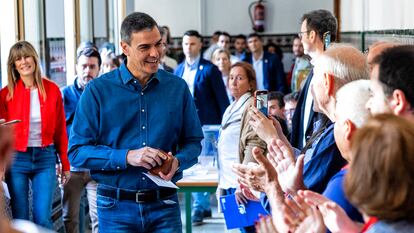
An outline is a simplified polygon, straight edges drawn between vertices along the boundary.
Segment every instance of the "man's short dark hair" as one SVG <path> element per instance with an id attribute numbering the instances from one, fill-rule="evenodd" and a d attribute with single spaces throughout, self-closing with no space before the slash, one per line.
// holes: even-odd
<path id="1" fill-rule="evenodd" d="M 375 57 L 372 63 L 379 65 L 379 69 L 378 76 L 379 80 L 383 85 L 384 95 L 391 96 L 395 89 L 399 89 L 404 93 L 405 97 L 412 107 L 414 107 L 414 80 L 413 76 L 414 72 L 414 45 L 402 45 L 400 46 L 392 47 L 385 50 L 382 53 Z"/>
<path id="2" fill-rule="evenodd" d="M 240 35 L 237 35 L 233 38 L 236 40 L 237 39 L 241 39 L 246 40 L 246 36 L 242 34 L 238 34 Z"/>
<path id="3" fill-rule="evenodd" d="M 221 32 L 220 36 L 222 36 L 222 35 L 227 37 L 230 38 L 231 38 L 230 34 L 224 31 L 222 32 Z"/>
<path id="4" fill-rule="evenodd" d="M 310 31 L 314 30 L 318 35 L 321 40 L 323 40 L 323 34 L 329 31 L 331 35 L 331 41 L 335 41 L 336 39 L 337 27 L 337 19 L 333 16 L 331 12 L 323 9 L 319 9 L 321 10 L 317 10 L 309 12 L 303 15 L 300 22 L 304 22 L 306 19 L 307 30 Z"/>
<path id="5" fill-rule="evenodd" d="M 278 104 L 279 108 L 283 108 L 285 105 L 284 98 L 283 100 L 284 94 L 282 92 L 274 91 L 268 93 L 268 101 L 274 100 L 278 100 Z"/>
<path id="6" fill-rule="evenodd" d="M 259 34 L 255 33 L 251 33 L 247 36 L 247 40 L 248 39 L 255 37 L 256 37 L 260 40 L 261 40 L 261 36 Z"/>
<path id="7" fill-rule="evenodd" d="M 297 102 L 299 98 L 299 91 L 295 91 L 295 92 L 290 93 L 284 96 L 284 101 L 286 102 L 293 101 Z"/>
<path id="8" fill-rule="evenodd" d="M 213 34 L 213 36 L 220 36 L 222 32 L 220 31 L 215 31 Z"/>
<path id="9" fill-rule="evenodd" d="M 78 58 L 81 52 L 86 48 L 93 48 L 97 50 L 98 52 L 98 48 L 97 47 L 93 42 L 89 41 L 82 41 L 77 48 L 76 54 L 77 58 Z"/>
<path id="10" fill-rule="evenodd" d="M 134 12 L 127 16 L 123 21 L 121 25 L 121 32 L 120 30 L 121 40 L 123 41 L 130 45 L 132 32 L 133 33 L 139 32 L 146 29 L 151 30 L 158 25 L 157 24 L 156 22 L 152 17 L 147 14 L 140 12 Z"/>
<path id="11" fill-rule="evenodd" d="M 198 31 L 194 30 L 189 30 L 185 32 L 183 36 L 187 36 L 191 37 L 192 36 L 196 37 L 200 39 L 200 41 L 202 41 L 202 37 L 199 33 Z"/>
<path id="12" fill-rule="evenodd" d="M 80 51 L 77 57 L 78 60 L 82 55 L 89 58 L 91 57 L 95 57 L 97 58 L 99 67 L 101 66 L 102 62 L 101 56 L 100 55 L 98 51 L 93 47 L 87 47 Z"/>
<path id="13" fill-rule="evenodd" d="M 158 26 L 158 29 L 160 33 L 161 37 L 162 37 L 166 34 L 166 30 L 161 26 Z"/>

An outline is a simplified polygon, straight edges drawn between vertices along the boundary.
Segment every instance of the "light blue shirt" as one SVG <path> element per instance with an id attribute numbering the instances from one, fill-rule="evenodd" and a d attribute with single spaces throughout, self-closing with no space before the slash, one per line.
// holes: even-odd
<path id="1" fill-rule="evenodd" d="M 257 61 L 252 54 L 252 61 L 253 67 L 255 71 L 256 75 L 256 78 L 257 90 L 265 90 L 264 84 L 263 69 L 263 52 Z"/>

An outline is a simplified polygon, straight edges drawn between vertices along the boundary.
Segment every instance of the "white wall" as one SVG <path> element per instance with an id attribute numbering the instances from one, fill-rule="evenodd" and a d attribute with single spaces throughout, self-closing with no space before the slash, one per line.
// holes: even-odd
<path id="1" fill-rule="evenodd" d="M 94 20 L 93 18 L 94 26 L 94 37 L 106 37 L 107 35 L 107 17 L 108 19 L 107 13 L 106 4 L 104 1 L 100 0 L 94 0 L 93 3 L 93 12 Z"/>
<path id="2" fill-rule="evenodd" d="M 64 1 L 48 0 L 45 1 L 46 13 L 46 37 L 49 38 L 61 38 L 65 36 L 64 19 Z"/>
<path id="3" fill-rule="evenodd" d="M 200 30 L 201 26 L 201 22 L 200 3 L 201 0 L 181 0 L 177 1 L 167 0 L 135 0 L 135 11 L 144 12 L 152 16 L 156 20 L 159 25 L 168 25 L 171 30 L 172 36 L 180 36 L 187 30 L 191 29 Z"/>
<path id="4" fill-rule="evenodd" d="M 7 63 L 10 49 L 17 40 L 17 16 L 16 11 L 17 13 L 16 4 L 11 1 L 0 1 L 0 37 L 1 53 L 0 57 L 1 59 L 1 87 L 6 86 L 8 82 L 7 77 Z"/>
<path id="5" fill-rule="evenodd" d="M 363 31 L 361 30 L 369 31 L 376 30 L 399 29 L 414 29 L 414 14 L 412 13 L 414 10 L 414 1 L 410 0 L 347 0 L 345 1 L 341 1 L 341 15 L 342 19 L 341 26 L 342 31 Z"/>
<path id="6" fill-rule="evenodd" d="M 224 30 L 231 34 L 248 33 L 252 31 L 250 19 L 248 15 L 248 6 L 254 0 L 178 0 L 174 1 L 170 0 L 135 0 L 135 11 L 141 11 L 149 14 L 161 25 L 169 25 L 173 37 L 180 37 L 186 30 L 195 29 L 199 31 L 204 35 L 210 35 L 217 30 Z M 300 19 L 303 14 L 309 11 L 317 9 L 322 9 L 333 10 L 333 0 L 268 0 L 265 4 L 266 10 L 266 34 L 273 34 L 296 33 L 299 29 Z"/>

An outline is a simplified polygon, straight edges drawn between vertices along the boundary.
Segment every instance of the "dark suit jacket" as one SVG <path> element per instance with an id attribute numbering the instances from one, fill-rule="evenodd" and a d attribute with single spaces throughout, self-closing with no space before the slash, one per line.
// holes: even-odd
<path id="1" fill-rule="evenodd" d="M 266 90 L 271 91 L 279 91 L 287 95 L 288 91 L 286 79 L 282 62 L 280 60 L 277 55 L 266 52 L 264 52 L 263 57 L 263 72 L 264 86 Z M 242 60 L 251 64 L 253 63 L 253 58 L 252 54 L 247 54 Z"/>
<path id="2" fill-rule="evenodd" d="M 201 58 L 197 67 L 197 71 L 195 76 L 194 87 L 194 99 L 200 121 L 202 125 L 209 124 L 221 124 L 221 120 L 225 110 L 229 104 L 229 100 L 226 91 L 225 86 L 222 79 L 221 74 L 217 67 L 210 62 Z M 185 61 L 178 65 L 174 72 L 174 74 L 180 77 L 183 75 L 185 66 Z"/>
<path id="3" fill-rule="evenodd" d="M 303 139 L 302 135 L 305 134 L 306 139 L 309 139 L 313 132 L 313 127 L 314 123 L 318 118 L 318 113 L 313 112 L 313 102 L 310 111 L 308 124 L 306 129 L 303 129 L 303 125 L 305 106 L 305 102 L 307 94 L 311 94 L 309 89 L 310 85 L 313 75 L 313 69 L 309 74 L 303 87 L 300 93 L 297 105 L 292 120 L 292 128 L 290 142 L 292 146 L 296 148 L 301 150 L 305 145 L 303 145 Z"/>

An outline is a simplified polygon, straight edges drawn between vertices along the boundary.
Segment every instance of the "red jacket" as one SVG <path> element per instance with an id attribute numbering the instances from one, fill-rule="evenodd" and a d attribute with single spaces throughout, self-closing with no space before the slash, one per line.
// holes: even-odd
<path id="1" fill-rule="evenodd" d="M 41 118 L 41 127 L 42 147 L 45 147 L 53 143 L 59 155 L 62 165 L 64 171 L 69 171 L 70 167 L 67 155 L 68 143 L 63 103 L 59 87 L 51 81 L 43 78 L 42 80 L 46 93 L 46 100 L 44 100 L 39 91 L 39 95 Z M 7 86 L 0 91 L 0 118 L 3 118 L 7 121 L 17 119 L 22 121 L 16 124 L 14 129 L 15 135 L 15 150 L 25 152 L 27 149 L 29 133 L 30 115 L 30 89 L 25 87 L 22 80 L 20 78 L 16 84 L 13 98 L 7 102 L 7 96 L 9 92 Z"/>

